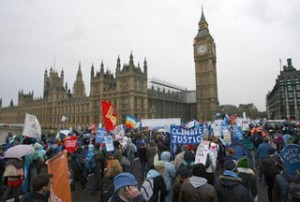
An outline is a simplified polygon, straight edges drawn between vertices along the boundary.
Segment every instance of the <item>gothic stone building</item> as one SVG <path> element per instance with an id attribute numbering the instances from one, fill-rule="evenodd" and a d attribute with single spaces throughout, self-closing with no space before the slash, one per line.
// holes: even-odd
<path id="1" fill-rule="evenodd" d="M 2 101 L 0 101 L 0 123 L 24 123 L 25 112 L 36 115 L 43 128 L 76 127 L 79 125 L 86 127 L 91 123 L 103 123 L 101 101 L 109 101 L 113 105 L 119 124 L 125 121 L 126 114 L 134 115 L 138 120 L 144 118 L 181 118 L 184 122 L 192 119 L 205 120 L 210 120 L 218 110 L 219 105 L 217 91 L 216 60 L 215 43 L 209 32 L 207 23 L 202 10 L 198 33 L 194 40 L 194 55 L 196 78 L 196 91 L 190 91 L 166 82 L 162 82 L 158 80 L 148 80 L 147 72 L 148 70 L 147 62 L 145 59 L 142 66 L 134 64 L 133 56 L 130 53 L 129 63 L 122 65 L 119 56 L 117 59 L 115 74 L 105 69 L 102 61 L 99 71 L 92 65 L 90 75 L 91 79 L 90 86 L 90 96 L 86 95 L 84 83 L 82 79 L 81 65 L 79 64 L 76 80 L 73 86 L 72 92 L 64 82 L 64 72 L 59 73 L 55 70 L 51 68 L 49 72 L 46 70 L 44 74 L 44 90 L 43 97 L 36 99 L 32 91 L 27 94 L 22 91 L 18 93 L 18 106 L 12 104 L 8 107 L 2 107 Z M 61 120 L 62 116 L 68 117 L 68 121 L 62 125 Z"/>

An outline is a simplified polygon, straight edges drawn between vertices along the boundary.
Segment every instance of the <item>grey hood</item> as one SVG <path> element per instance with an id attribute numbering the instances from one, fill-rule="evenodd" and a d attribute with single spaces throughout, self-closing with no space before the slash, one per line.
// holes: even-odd
<path id="1" fill-rule="evenodd" d="M 206 184 L 207 184 L 207 180 L 205 178 L 194 176 L 192 176 L 189 180 L 194 188 L 197 188 L 202 186 Z"/>

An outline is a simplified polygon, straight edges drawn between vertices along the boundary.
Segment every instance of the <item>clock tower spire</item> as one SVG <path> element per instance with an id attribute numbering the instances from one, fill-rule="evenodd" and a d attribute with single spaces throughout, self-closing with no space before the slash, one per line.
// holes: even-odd
<path id="1" fill-rule="evenodd" d="M 198 24 L 198 32 L 194 39 L 194 58 L 195 66 L 196 88 L 196 98 L 197 116 L 198 120 L 203 120 L 207 121 L 214 118 L 219 109 L 217 77 L 215 42 L 209 31 L 207 22 L 202 8 L 201 18 Z"/>

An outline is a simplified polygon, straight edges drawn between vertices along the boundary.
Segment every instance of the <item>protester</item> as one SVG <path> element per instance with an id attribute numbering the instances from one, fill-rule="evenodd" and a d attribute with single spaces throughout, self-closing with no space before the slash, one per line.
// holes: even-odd
<path id="1" fill-rule="evenodd" d="M 184 154 L 184 158 L 178 169 L 180 169 L 184 167 L 187 169 L 189 177 L 193 176 L 192 175 L 192 168 L 194 164 L 195 158 L 194 153 L 188 150 L 188 152 L 187 150 Z"/>
<path id="2" fill-rule="evenodd" d="M 106 175 L 104 177 L 101 182 L 100 191 L 100 200 L 101 202 L 105 202 L 109 200 L 109 198 L 113 195 L 114 191 L 114 187 L 113 183 L 114 177 L 118 175 L 123 172 L 122 166 L 121 166 L 119 161 L 116 159 L 114 159 L 109 161 L 109 165 L 108 166 Z"/>
<path id="3" fill-rule="evenodd" d="M 300 199 L 293 198 L 289 192 L 289 186 L 291 183 L 295 183 L 293 187 L 298 189 L 298 196 L 299 198 L 299 193 L 300 177 L 299 170 L 294 170 L 294 172 L 290 172 L 289 174 L 286 170 L 283 170 L 283 172 L 277 175 L 276 175 L 272 198 L 272 202 L 299 202 L 300 200 Z"/>
<path id="4" fill-rule="evenodd" d="M 40 173 L 33 178 L 31 184 L 32 187 L 32 191 L 24 195 L 21 200 L 23 202 L 48 202 L 48 200 L 50 196 L 50 189 L 51 179 L 53 176 L 52 174 L 44 173 Z"/>
<path id="5" fill-rule="evenodd" d="M 146 153 L 147 161 L 147 168 L 146 173 L 149 170 L 154 168 L 154 158 L 156 154 L 157 156 L 158 152 L 158 147 L 157 149 L 155 141 L 151 141 L 150 143 L 150 147 L 148 148 Z"/>
<path id="6" fill-rule="evenodd" d="M 207 159 L 205 167 L 206 167 L 206 179 L 207 179 L 209 184 L 212 185 L 216 184 L 215 183 L 215 177 L 216 165 L 217 161 L 216 163 L 216 157 L 212 150 L 210 149 L 211 145 L 212 144 L 210 144 L 207 157 L 209 159 Z M 215 144 L 214 142 L 213 144 Z"/>
<path id="7" fill-rule="evenodd" d="M 268 149 L 268 153 L 269 155 L 265 158 L 263 159 L 261 167 L 262 167 L 263 174 L 264 174 L 267 187 L 268 198 L 270 202 L 272 202 L 272 191 L 274 186 L 275 176 L 280 173 L 280 172 L 283 168 L 283 167 L 277 160 L 275 155 L 276 149 L 272 148 L 270 148 Z"/>
<path id="8" fill-rule="evenodd" d="M 135 178 L 131 173 L 126 172 L 120 174 L 115 177 L 114 178 L 114 193 L 110 200 L 108 201 L 113 202 L 125 202 L 129 201 L 138 202 L 146 202 L 146 201 L 141 194 L 136 186 L 138 185 L 138 184 Z"/>
<path id="9" fill-rule="evenodd" d="M 236 171 L 236 165 L 234 161 L 227 161 L 224 166 L 225 171 L 224 172 L 219 178 L 220 183 L 216 186 L 216 190 L 218 195 L 218 198 L 223 202 L 253 202 L 253 198 L 251 196 L 249 192 L 242 183 L 242 179 L 238 177 L 238 175 Z"/>
<path id="10" fill-rule="evenodd" d="M 208 182 L 205 178 L 206 173 L 206 169 L 204 165 L 202 164 L 197 164 L 193 166 L 192 171 L 193 175 L 190 179 L 183 183 L 183 184 L 180 191 L 179 198 L 179 202 L 199 202 L 197 201 L 206 202 L 216 202 L 218 201 L 217 194 L 215 189 L 212 185 L 208 184 Z"/>
<path id="11" fill-rule="evenodd" d="M 165 170 L 165 163 L 162 161 L 157 161 L 159 162 L 155 162 L 154 169 L 150 169 L 145 178 L 151 180 L 152 178 L 154 182 L 153 191 L 153 195 L 149 201 L 158 202 L 164 202 L 167 194 L 166 185 L 164 181 L 163 174 Z"/>
<path id="12" fill-rule="evenodd" d="M 4 177 L 7 177 L 7 187 L 2 197 L 1 202 L 5 202 L 8 198 L 11 191 L 13 191 L 14 197 L 15 202 L 19 202 L 20 201 L 19 196 L 20 188 L 23 182 L 23 160 L 21 159 L 10 159 L 6 161 L 6 164 L 4 173 Z"/>
<path id="13" fill-rule="evenodd" d="M 188 145 L 182 145 L 181 148 L 181 152 L 178 154 L 176 156 L 173 163 L 176 169 L 178 169 L 178 168 L 181 164 L 184 158 L 184 154 L 188 149 Z"/>
<path id="14" fill-rule="evenodd" d="M 139 158 L 141 166 L 141 179 L 143 182 L 146 172 L 145 174 L 146 170 L 147 157 L 146 154 L 147 150 L 147 146 L 145 142 L 142 142 L 139 149 Z"/>
<path id="15" fill-rule="evenodd" d="M 263 183 L 265 183 L 264 178 L 263 180 L 262 164 L 263 159 L 268 156 L 268 151 L 270 147 L 269 142 L 269 138 L 266 136 L 265 138 L 264 136 L 263 143 L 261 143 L 258 147 L 257 152 L 259 167 L 259 181 Z"/>
<path id="16" fill-rule="evenodd" d="M 181 188 L 183 183 L 186 182 L 189 178 L 188 172 L 186 168 L 184 167 L 182 168 L 177 170 L 176 173 L 176 180 L 174 188 L 173 197 L 173 198 L 172 202 L 178 202 L 179 200 L 179 196 Z"/>
<path id="17" fill-rule="evenodd" d="M 163 151 L 161 155 L 161 159 L 164 163 L 165 165 L 165 169 L 163 175 L 165 182 L 167 191 L 167 195 L 165 201 L 166 202 L 172 202 L 173 193 L 174 185 L 175 178 L 176 172 L 175 166 L 170 162 L 171 154 L 169 151 Z"/>
<path id="18" fill-rule="evenodd" d="M 256 202 L 258 200 L 257 191 L 256 177 L 254 172 L 250 167 L 249 169 L 250 164 L 249 160 L 247 157 L 243 157 L 238 161 L 237 166 L 238 177 L 242 179 L 242 183 L 247 189 L 251 195 L 251 197 L 255 199 Z"/>
<path id="19" fill-rule="evenodd" d="M 253 168 L 253 170 L 256 170 L 256 166 L 255 153 L 255 147 L 253 141 L 253 137 L 252 139 L 251 132 L 249 131 L 247 132 L 245 132 L 243 138 L 243 143 L 248 152 L 251 157 L 251 168 Z"/>

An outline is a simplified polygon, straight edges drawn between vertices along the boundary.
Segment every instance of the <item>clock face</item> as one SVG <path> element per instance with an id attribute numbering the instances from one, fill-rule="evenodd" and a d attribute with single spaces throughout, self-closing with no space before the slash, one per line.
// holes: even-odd
<path id="1" fill-rule="evenodd" d="M 207 50 L 207 46 L 205 44 L 201 44 L 197 49 L 197 52 L 200 54 L 204 54 Z"/>

